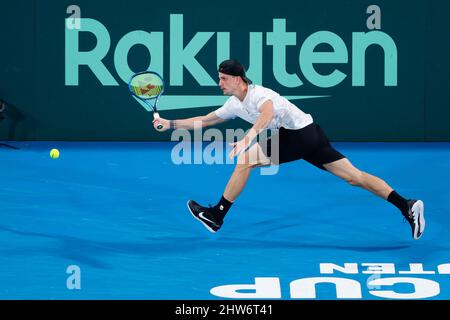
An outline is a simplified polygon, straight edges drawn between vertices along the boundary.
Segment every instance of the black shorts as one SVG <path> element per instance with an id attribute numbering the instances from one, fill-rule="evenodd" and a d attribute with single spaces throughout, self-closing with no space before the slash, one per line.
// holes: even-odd
<path id="1" fill-rule="evenodd" d="M 276 133 L 263 142 L 259 142 L 265 155 L 271 159 L 272 163 L 277 164 L 303 159 L 308 162 L 321 169 L 326 170 L 322 165 L 345 158 L 343 155 L 332 147 L 324 131 L 319 125 L 313 123 L 303 128 L 296 130 L 282 128 Z M 279 156 L 272 154 L 277 146 L 279 150 Z M 275 146 L 276 140 L 275 136 L 278 136 L 278 144 Z"/>

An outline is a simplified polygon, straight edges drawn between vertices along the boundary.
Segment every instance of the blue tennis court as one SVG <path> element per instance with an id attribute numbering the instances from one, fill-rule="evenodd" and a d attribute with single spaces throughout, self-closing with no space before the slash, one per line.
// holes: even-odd
<path id="1" fill-rule="evenodd" d="M 175 143 L 165 142 L 134 143 L 98 142 L 9 142 L 20 150 L 0 146 L 0 194 L 1 210 L 0 233 L 0 299 L 228 299 L 216 293 L 234 291 L 225 285 L 235 285 L 235 294 L 265 293 L 267 298 L 280 292 L 280 299 L 307 298 L 308 286 L 294 280 L 322 277 L 342 278 L 359 283 L 349 296 L 361 294 L 361 299 L 387 299 L 376 292 L 391 291 L 406 299 L 415 293 L 423 295 L 425 299 L 450 299 L 450 237 L 449 233 L 450 195 L 450 143 L 335 143 L 336 147 L 361 169 L 379 176 L 404 195 L 424 200 L 427 226 L 423 237 L 417 241 L 412 240 L 409 226 L 394 206 L 364 190 L 352 187 L 341 180 L 302 161 L 283 164 L 276 175 L 261 175 L 258 168 L 254 170 L 244 191 L 230 211 L 221 230 L 216 234 L 210 233 L 190 215 L 185 204 L 189 198 L 205 205 L 217 202 L 235 165 L 182 164 L 175 166 L 170 156 Z M 314 299 L 338 299 L 336 285 L 317 284 Z M 70 266 L 78 268 L 77 288 L 69 288 Z M 48 152 L 57 147 L 61 153 L 59 159 L 51 159 Z M 256 289 L 256 278 L 267 282 L 264 290 Z M 382 274 L 372 273 L 380 264 L 385 264 Z M 398 280 L 415 278 L 416 285 Z M 333 274 L 325 273 L 334 265 Z"/>

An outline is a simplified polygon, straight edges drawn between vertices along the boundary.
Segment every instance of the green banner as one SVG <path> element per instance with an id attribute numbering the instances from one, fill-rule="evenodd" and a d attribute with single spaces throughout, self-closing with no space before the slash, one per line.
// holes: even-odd
<path id="1" fill-rule="evenodd" d="M 450 112 L 443 95 L 449 88 L 447 59 L 450 41 L 443 17 L 450 8 L 448 1 L 408 1 L 318 0 L 264 2 L 231 0 L 224 3 L 209 1 L 171 1 L 162 3 L 146 2 L 137 3 L 105 1 L 34 1 L 1 3 L 0 97 L 9 103 L 0 124 L 0 140 L 108 140 L 131 141 L 170 140 L 170 132 L 158 133 L 151 127 L 152 116 L 129 94 L 127 83 L 133 73 L 151 69 L 163 75 L 166 87 L 158 105 L 162 116 L 169 119 L 185 118 L 206 114 L 221 106 L 226 99 L 217 86 L 217 64 L 230 57 L 240 60 L 247 68 L 249 77 L 256 83 L 277 91 L 313 117 L 335 141 L 450 141 Z M 250 127 L 243 120 L 224 123 L 218 128 Z"/>

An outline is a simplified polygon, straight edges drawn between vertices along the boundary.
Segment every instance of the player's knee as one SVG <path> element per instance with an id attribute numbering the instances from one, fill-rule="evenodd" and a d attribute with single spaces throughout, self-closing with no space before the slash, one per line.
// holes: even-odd
<path id="1" fill-rule="evenodd" d="M 248 163 L 237 163 L 235 169 L 235 170 L 242 171 L 249 170 L 253 168 L 253 166 Z"/>
<path id="2" fill-rule="evenodd" d="M 363 185 L 364 183 L 364 179 L 363 175 L 364 173 L 360 171 L 358 171 L 344 178 L 350 185 L 359 187 Z"/>
<path id="3" fill-rule="evenodd" d="M 358 187 L 362 186 L 364 182 L 363 172 L 358 170 L 358 171 L 353 172 L 350 174 L 346 175 L 343 177 L 346 182 L 353 186 Z"/>
<path id="4" fill-rule="evenodd" d="M 251 169 L 251 166 L 248 158 L 249 157 L 244 154 L 242 154 L 237 158 L 236 170 L 247 170 Z"/>
<path id="5" fill-rule="evenodd" d="M 249 153 L 245 152 L 238 156 L 237 163 L 236 167 L 240 170 L 248 170 L 256 166 L 257 163 L 254 160 Z"/>

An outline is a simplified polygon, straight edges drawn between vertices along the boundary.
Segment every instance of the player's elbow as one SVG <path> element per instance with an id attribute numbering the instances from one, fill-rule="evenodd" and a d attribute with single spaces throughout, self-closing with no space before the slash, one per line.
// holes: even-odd
<path id="1" fill-rule="evenodd" d="M 205 116 L 203 117 L 202 117 L 201 121 L 201 125 L 203 128 L 212 126 L 213 124 L 214 126 L 214 122 L 209 119 Z"/>

